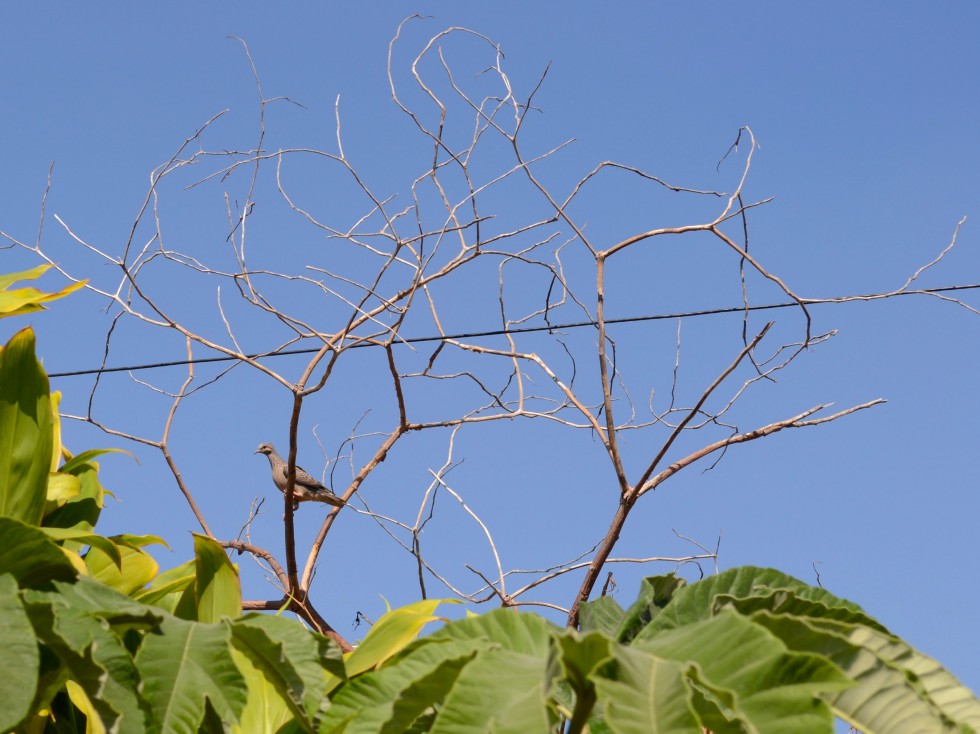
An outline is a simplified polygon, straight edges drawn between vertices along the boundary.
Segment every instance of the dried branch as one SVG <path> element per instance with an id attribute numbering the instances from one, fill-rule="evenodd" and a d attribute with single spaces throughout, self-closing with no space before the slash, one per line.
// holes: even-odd
<path id="1" fill-rule="evenodd" d="M 389 46 L 387 68 L 392 104 L 403 113 L 419 144 L 421 162 L 405 172 L 412 151 L 383 173 L 404 175 L 403 183 L 376 178 L 346 142 L 339 96 L 333 105 L 336 151 L 275 144 L 266 106 L 289 97 L 266 97 L 256 63 L 243 39 L 238 39 L 255 83 L 255 136 L 249 148 L 229 150 L 210 141 L 223 111 L 207 120 L 155 170 L 119 252 L 91 242 L 54 214 L 75 250 L 111 267 L 85 286 L 113 314 L 104 339 L 102 367 L 132 339 L 179 335 L 189 361 L 194 351 L 232 360 L 232 366 L 204 380 L 190 367 L 176 392 L 132 377 L 144 393 L 168 404 L 157 419 L 163 437 L 150 439 L 99 399 L 114 388 L 101 374 L 94 379 L 85 414 L 70 416 L 161 452 L 175 483 L 204 532 L 215 538 L 169 448 L 177 411 L 191 400 L 206 400 L 238 365 L 290 394 L 282 559 L 242 538 L 218 542 L 270 568 L 280 601 L 246 601 L 248 609 L 288 609 L 348 648 L 310 600 L 317 561 L 334 523 L 370 517 L 392 543 L 410 554 L 422 597 L 432 579 L 466 602 L 537 605 L 566 613 L 564 605 L 533 597 L 555 579 L 582 572 L 582 583 L 566 615 L 571 626 L 609 563 L 718 563 L 718 548 L 684 556 L 614 557 L 614 549 L 636 502 L 679 471 L 711 455 L 718 461 L 729 447 L 789 429 L 822 424 L 879 404 L 878 399 L 818 418 L 825 404 L 747 432 L 738 428 L 740 406 L 759 381 L 774 382 L 780 371 L 836 333 L 812 334 L 809 305 L 928 294 L 980 313 L 964 301 L 914 287 L 955 246 L 962 220 L 945 248 L 893 291 L 832 299 L 805 299 L 768 267 L 764 250 L 750 240 L 750 217 L 771 198 L 752 199 L 746 188 L 757 144 L 751 129 L 742 127 L 728 153 L 736 165 L 728 191 L 671 183 L 634 165 L 604 160 L 555 188 L 543 167 L 572 153 L 571 141 L 526 143 L 545 69 L 527 94 L 514 88 L 499 45 L 480 33 L 454 26 L 430 37 L 402 65 L 395 60 L 415 15 L 400 24 Z M 559 564 L 535 570 L 504 570 L 508 554 L 465 500 L 469 489 L 447 484 L 458 437 L 492 423 L 519 419 L 592 437 L 611 470 L 609 492 L 619 500 L 602 540 Z M 694 368 L 681 359 L 681 320 L 672 367 L 650 364 L 648 375 L 628 375 L 631 348 L 612 309 L 622 293 L 609 262 L 651 270 L 660 242 L 686 241 L 702 236 L 717 245 L 712 257 L 737 258 L 743 315 L 740 338 L 715 377 L 690 393 L 681 378 Z M 363 399 L 363 416 L 346 435 L 337 423 L 327 424 L 322 445 L 337 447 L 329 478 L 348 506 L 326 514 L 299 570 L 292 497 L 304 420 L 327 388 Z M 703 216 L 673 221 L 651 212 L 634 229 L 605 229 L 584 199 L 605 185 L 616 195 L 626 187 L 704 203 Z M 485 574 L 462 558 L 450 569 L 440 568 L 434 553 L 440 491 L 452 496 L 488 541 L 496 570 Z M 436 435 L 449 449 L 442 463 L 399 480 L 412 499 L 405 518 L 373 497 L 381 464 L 403 452 L 406 435 Z M 203 192 L 222 200 L 212 241 L 197 242 L 175 235 L 161 219 L 162 202 Z M 753 334 L 749 320 L 756 283 L 789 297 L 805 323 L 759 355 L 771 322 Z M 321 167 L 347 187 L 342 207 L 324 210 L 322 191 L 293 188 L 294 162 Z M 0 231 L 9 242 L 37 255 L 74 283 L 79 281 L 42 240 L 50 172 L 35 243 L 22 243 Z M 468 42 L 480 59 L 472 76 L 443 47 L 451 39 Z M 374 361 L 386 384 L 363 384 L 351 351 L 362 346 L 359 359 Z M 466 568 L 483 581 L 472 593 L 452 577 Z M 595 324 L 587 339 L 561 333 L 562 324 Z M 186 309 L 186 291 L 205 283 L 194 303 L 214 303 L 213 308 Z M 412 334 L 440 334 L 432 351 L 423 354 Z M 259 226 L 269 217 L 284 234 L 274 241 Z M 657 408 L 653 397 L 669 383 L 669 401 Z M 633 404 L 640 392 L 649 392 L 648 414 Z M 693 452 L 683 438 L 700 437 Z M 492 333 L 479 320 L 500 325 Z"/>

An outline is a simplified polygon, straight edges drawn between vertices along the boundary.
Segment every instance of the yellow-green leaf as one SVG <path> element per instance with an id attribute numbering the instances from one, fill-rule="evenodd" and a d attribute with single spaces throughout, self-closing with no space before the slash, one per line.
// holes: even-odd
<path id="1" fill-rule="evenodd" d="M 62 395 L 60 391 L 55 391 L 50 394 L 53 426 L 52 431 L 52 449 L 51 462 L 49 468 L 49 472 L 56 472 L 61 459 L 62 452 L 61 427 L 59 408 Z"/>
<path id="2" fill-rule="evenodd" d="M 419 601 L 388 612 L 379 619 L 359 646 L 351 653 L 346 662 L 348 675 L 352 677 L 367 670 L 373 669 L 400 651 L 411 642 L 416 639 L 424 626 L 430 622 L 443 619 L 432 614 L 440 603 L 460 603 L 452 599 L 432 599 Z"/>
<path id="3" fill-rule="evenodd" d="M 34 353 L 35 336 L 29 327 L 14 335 L 0 354 L 0 516 L 13 517 L 33 525 L 39 524 L 43 513 L 49 469 L 52 460 L 53 422 L 48 380 Z"/>
<path id="4" fill-rule="evenodd" d="M 102 544 L 93 543 L 85 557 L 86 566 L 91 577 L 125 594 L 130 595 L 147 585 L 155 576 L 159 568 L 155 560 L 147 553 L 138 547 L 119 538 L 110 538 L 119 559 L 119 564 Z"/>
<path id="5" fill-rule="evenodd" d="M 233 646 L 231 651 L 234 660 L 248 687 L 247 701 L 238 723 L 231 726 L 230 731 L 234 734 L 250 734 L 254 732 L 277 732 L 294 718 L 294 713 L 287 702 L 274 685 L 248 655 Z"/>
<path id="6" fill-rule="evenodd" d="M 39 277 L 52 266 L 44 264 L 30 270 L 10 274 L 0 275 L 0 318 L 34 312 L 44 308 L 43 303 L 61 298 L 83 287 L 87 281 L 82 281 L 71 284 L 60 291 L 53 293 L 46 293 L 32 287 L 10 290 L 9 286 L 18 281 L 27 280 L 33 280 Z"/>
<path id="7" fill-rule="evenodd" d="M 195 585 L 195 562 L 191 560 L 177 567 L 163 572 L 156 576 L 149 588 L 140 591 L 132 596 L 138 600 L 146 604 L 154 605 L 174 613 L 178 603 L 184 593 Z"/>
<path id="8" fill-rule="evenodd" d="M 50 505 L 45 508 L 46 514 L 63 505 L 80 494 L 81 482 L 76 476 L 54 472 L 48 474 L 46 501 Z"/>
<path id="9" fill-rule="evenodd" d="M 97 710 L 84 690 L 79 684 L 72 680 L 66 681 L 66 690 L 72 703 L 85 715 L 85 734 L 106 734 L 106 729 Z"/>
<path id="10" fill-rule="evenodd" d="M 204 622 L 218 622 L 223 617 L 235 618 L 241 615 L 241 589 L 237 570 L 228 557 L 225 550 L 212 539 L 204 535 L 194 534 L 197 579 L 196 596 L 198 620 Z"/>

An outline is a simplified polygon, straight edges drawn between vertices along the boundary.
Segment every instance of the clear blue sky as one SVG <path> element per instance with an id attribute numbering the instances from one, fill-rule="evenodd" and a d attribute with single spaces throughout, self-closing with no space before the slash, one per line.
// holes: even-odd
<path id="1" fill-rule="evenodd" d="M 49 164 L 55 164 L 42 235 L 43 248 L 70 272 L 110 288 L 118 273 L 71 241 L 53 215 L 90 243 L 117 256 L 146 192 L 150 172 L 211 116 L 230 110 L 204 137 L 209 150 L 249 149 L 258 135 L 255 85 L 237 37 L 247 40 L 267 97 L 289 96 L 268 108 L 266 148 L 306 147 L 335 152 L 334 101 L 340 94 L 346 152 L 380 196 L 405 196 L 430 151 L 391 102 L 385 70 L 388 43 L 402 18 L 415 12 L 431 17 L 408 26 L 395 61 L 400 75 L 429 36 L 449 26 L 468 26 L 500 43 L 515 91 L 523 98 L 551 63 L 526 135 L 532 151 L 577 139 L 541 170 L 559 192 L 603 159 L 629 163 L 681 186 L 731 190 L 745 151 L 717 166 L 742 125 L 750 125 L 760 143 L 746 190 L 749 200 L 776 199 L 751 215 L 751 251 L 805 298 L 894 290 L 948 243 L 958 220 L 967 215 L 957 248 L 921 279 L 922 287 L 980 283 L 979 7 L 974 3 L 622 3 L 598 11 L 596 3 L 420 3 L 310 3 L 3 4 L 0 8 L 0 131 L 4 144 L 0 190 L 0 231 L 33 243 Z M 828 401 L 843 407 L 883 396 L 889 403 L 827 426 L 788 432 L 731 450 L 713 471 L 689 470 L 644 499 L 623 535 L 617 556 L 681 555 L 693 551 L 671 529 L 711 546 L 722 531 L 720 564 L 774 566 L 813 583 L 815 563 L 826 588 L 848 597 L 980 691 L 977 466 L 980 316 L 936 299 L 912 298 L 814 308 L 814 329 L 840 333 L 743 399 L 733 420 L 746 430 Z M 463 434 L 451 483 L 493 530 L 507 568 L 542 568 L 567 559 L 599 540 L 617 503 L 612 474 L 592 438 L 509 421 Z M 240 367 L 186 404 L 174 428 L 173 453 L 218 536 L 235 537 L 253 496 L 273 497 L 264 458 L 251 453 L 263 439 L 287 446 L 287 391 Z M 371 617 L 418 596 L 412 561 L 365 516 L 346 512 L 328 539 L 313 595 L 323 614 L 345 635 L 357 610 Z M 612 317 L 739 305 L 736 258 L 694 239 L 660 244 L 644 259 L 617 271 Z M 105 483 L 118 495 L 105 512 L 103 532 L 159 533 L 175 548 L 156 554 L 167 567 L 187 558 L 194 522 L 157 452 L 136 447 L 141 465 L 117 455 L 103 460 Z M 300 431 L 300 461 L 317 476 L 326 464 L 312 432 L 314 425 L 330 457 L 369 408 L 364 428 L 385 429 L 383 365 L 362 350 L 306 409 Z M 224 195 L 243 202 L 249 177 L 244 173 L 185 192 L 194 175 L 176 178 L 161 195 L 159 214 L 171 247 L 221 267 L 229 265 Z M 576 212 L 604 244 L 643 229 L 689 223 L 713 208 L 610 175 Z M 98 366 L 110 318 L 104 298 L 74 295 L 33 319 L 49 372 Z M 446 458 L 446 435 L 408 440 L 362 491 L 374 510 L 411 522 L 430 475 Z M 344 257 L 278 200 L 269 165 L 250 221 L 249 251 L 264 267 L 291 257 Z M 622 366 L 639 410 L 669 394 L 676 321 L 621 327 Z M 689 403 L 738 350 L 739 317 L 686 319 L 679 398 Z M 427 539 L 433 563 L 466 590 L 478 585 L 463 563 L 494 573 L 480 530 L 443 495 Z M 287 167 L 289 189 L 327 221 L 347 227 L 365 211 L 335 167 L 301 160 Z M 159 438 L 168 402 L 122 375 L 107 378 L 95 402 L 96 414 L 114 427 Z M 172 308 L 222 339 L 214 285 L 193 277 L 162 277 L 152 284 Z M 471 331 L 495 328 L 493 282 L 476 280 L 443 294 L 449 329 Z M 172 336 L 123 326 L 109 361 L 114 364 L 181 359 L 184 346 Z M 445 49 L 467 85 L 492 58 L 478 44 L 449 42 Z M 284 337 L 274 323 L 236 321 L 246 349 L 266 350 Z M 255 542 L 279 554 L 279 503 L 273 501 L 253 528 Z M 69 424 L 65 436 L 71 449 L 130 445 L 85 426 Z M 92 377 L 56 379 L 68 412 L 84 412 Z M 502 221 L 515 221 L 536 211 L 525 188 L 496 202 Z M 615 567 L 620 602 L 630 603 L 640 577 L 669 567 Z M 250 562 L 241 558 L 247 597 L 276 597 Z M 17 248 L 0 250 L 0 271 L 31 268 L 37 257 Z M 166 390 L 177 389 L 185 373 L 178 369 L 137 375 Z M 323 508 L 306 506 L 298 519 L 301 540 L 312 536 Z M 778 335 L 799 327 L 799 314 L 782 310 L 752 319 L 776 318 Z M 548 586 L 539 597 L 567 606 L 575 584 Z M 647 457 L 654 437 L 630 436 L 630 457 Z M 754 302 L 782 300 L 777 289 L 754 280 Z M 592 272 L 570 246 L 567 263 L 580 281 Z M 586 349 L 592 335 L 576 331 L 571 345 Z M 554 342 L 526 342 L 556 358 Z M 300 362 L 276 363 L 295 380 Z M 594 377 L 583 358 L 581 381 Z"/>

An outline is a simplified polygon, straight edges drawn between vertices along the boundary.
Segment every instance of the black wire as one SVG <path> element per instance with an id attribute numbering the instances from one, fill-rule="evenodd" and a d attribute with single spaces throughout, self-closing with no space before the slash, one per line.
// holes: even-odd
<path id="1" fill-rule="evenodd" d="M 607 319 L 605 324 L 616 324 L 695 317 L 799 307 L 801 302 L 805 305 L 820 305 L 850 303 L 857 301 L 882 300 L 887 294 L 870 294 L 862 296 L 852 296 L 835 299 L 805 299 L 771 304 L 730 307 L 696 311 Z M 397 343 L 414 344 L 438 341 L 469 339 L 509 334 L 519 334 L 546 331 L 557 331 L 598 325 L 595 320 L 547 325 L 454 334 L 399 339 Z M 48 378 L 65 377 L 133 371 L 175 366 L 232 361 L 240 361 L 240 356 L 225 356 L 172 361 L 128 366 L 111 367 L 55 373 L 49 373 Z M 887 297 L 936 293 L 978 289 L 980 284 L 970 284 L 904 291 L 888 294 Z M 245 355 L 248 359 L 259 359 L 291 355 L 309 354 L 319 352 L 322 347 L 278 351 L 273 353 L 261 353 Z M 376 343 L 361 342 L 347 348 L 380 346 Z"/>

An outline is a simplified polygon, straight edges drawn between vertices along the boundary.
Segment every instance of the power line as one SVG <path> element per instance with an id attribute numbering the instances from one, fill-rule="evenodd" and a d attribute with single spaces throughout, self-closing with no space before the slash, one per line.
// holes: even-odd
<path id="1" fill-rule="evenodd" d="M 511 334 L 522 334 L 546 331 L 557 331 L 597 326 L 597 322 L 593 320 L 568 323 L 430 336 L 399 339 L 398 343 L 413 344 L 440 341 L 470 339 Z M 770 304 L 729 307 L 703 310 L 607 319 L 605 324 L 618 324 L 684 318 L 690 318 L 725 314 L 799 307 L 801 302 L 788 301 Z M 239 356 L 224 356 L 190 359 L 125 366 L 108 367 L 48 374 L 49 378 L 65 377 L 135 371 L 167 367 L 233 361 L 239 361 Z M 880 300 L 886 297 L 943 293 L 966 290 L 980 289 L 980 284 L 969 284 L 903 291 L 887 294 L 874 294 L 822 299 L 801 299 L 806 306 L 848 303 L 857 301 Z M 316 353 L 323 347 L 317 347 L 244 355 L 250 359 L 258 359 Z M 348 348 L 355 348 L 379 346 L 375 343 L 356 343 Z"/>

